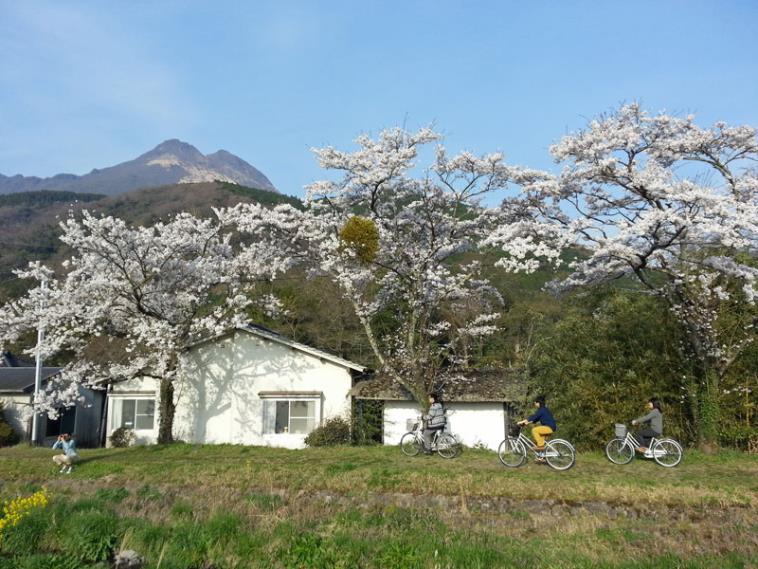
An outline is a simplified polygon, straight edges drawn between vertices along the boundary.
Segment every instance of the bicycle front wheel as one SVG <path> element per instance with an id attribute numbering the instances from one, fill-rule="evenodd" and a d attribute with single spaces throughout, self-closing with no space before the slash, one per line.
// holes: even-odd
<path id="1" fill-rule="evenodd" d="M 518 467 L 524 464 L 526 457 L 526 450 L 518 439 L 512 437 L 508 437 L 499 444 L 498 451 L 498 458 L 503 465 L 509 467 Z"/>
<path id="2" fill-rule="evenodd" d="M 443 433 L 438 437 L 437 444 L 437 452 L 441 457 L 449 459 L 455 458 L 458 454 L 458 442 L 452 435 Z"/>
<path id="3" fill-rule="evenodd" d="M 624 465 L 629 463 L 634 458 L 635 450 L 631 445 L 627 444 L 626 439 L 616 438 L 610 441 L 606 446 L 605 452 L 608 459 L 613 463 L 619 465 Z"/>
<path id="4" fill-rule="evenodd" d="M 575 452 L 572 445 L 566 441 L 560 439 L 556 439 L 547 443 L 545 449 L 545 459 L 548 465 L 555 470 L 562 471 L 570 469 L 575 464 Z"/>
<path id="5" fill-rule="evenodd" d="M 669 468 L 675 467 L 681 462 L 683 454 L 682 448 L 677 442 L 672 439 L 663 439 L 656 442 L 656 443 L 651 450 L 655 461 L 660 465 Z"/>
<path id="6" fill-rule="evenodd" d="M 407 432 L 401 439 L 400 444 L 401 451 L 407 456 L 414 456 L 418 455 L 421 450 L 421 444 L 415 433 L 411 432 Z"/>

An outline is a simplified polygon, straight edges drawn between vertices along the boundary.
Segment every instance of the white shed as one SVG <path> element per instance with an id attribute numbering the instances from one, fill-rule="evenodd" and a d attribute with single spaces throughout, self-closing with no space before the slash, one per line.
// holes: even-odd
<path id="1" fill-rule="evenodd" d="M 521 370 L 507 369 L 489 369 L 485 370 L 472 370 L 464 374 L 465 378 L 451 382 L 444 387 L 440 395 L 448 415 L 447 430 L 455 434 L 464 445 L 472 447 L 484 447 L 495 451 L 505 437 L 513 418 L 513 403 L 524 399 L 525 383 Z M 358 400 L 383 401 L 383 441 L 385 445 L 396 445 L 421 414 L 420 407 L 407 391 L 387 377 L 379 376 L 357 383 L 351 394 Z"/>
<path id="2" fill-rule="evenodd" d="M 226 443 L 301 448 L 307 435 L 326 418 L 338 416 L 348 417 L 350 412 L 350 391 L 354 384 L 354 376 L 365 371 L 363 366 L 287 338 L 262 327 L 248 326 L 235 329 L 228 334 L 198 343 L 187 351 L 182 358 L 182 378 L 177 382 L 175 392 L 176 411 L 173 434 L 176 439 L 197 443 Z M 134 430 L 138 443 L 151 443 L 157 441 L 158 429 L 157 405 L 159 389 L 158 380 L 144 378 L 113 384 L 108 395 L 108 434 L 121 426 Z"/>

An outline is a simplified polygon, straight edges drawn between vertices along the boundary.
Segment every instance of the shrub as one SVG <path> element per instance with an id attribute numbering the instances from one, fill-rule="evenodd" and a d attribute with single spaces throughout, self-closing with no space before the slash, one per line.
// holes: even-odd
<path id="1" fill-rule="evenodd" d="M 20 439 L 18 435 L 8 422 L 6 420 L 3 414 L 3 402 L 0 400 L 0 447 L 14 445 L 18 443 Z"/>
<path id="2" fill-rule="evenodd" d="M 78 560 L 70 556 L 50 554 L 38 554 L 36 555 L 26 556 L 17 560 L 16 564 L 8 566 L 14 569 L 81 569 L 82 566 Z M 3 564 L 0 564 L 0 568 L 2 568 Z M 99 566 L 90 566 L 94 568 Z"/>
<path id="3" fill-rule="evenodd" d="M 124 427 L 120 427 L 114 430 L 109 439 L 112 447 L 119 448 L 123 448 L 131 446 L 136 438 L 133 430 Z"/>
<path id="4" fill-rule="evenodd" d="M 129 495 L 129 491 L 125 488 L 120 487 L 118 488 L 104 488 L 98 489 L 94 497 L 105 502 L 121 503 Z"/>
<path id="5" fill-rule="evenodd" d="M 43 489 L 27 497 L 20 497 L 2 504 L 0 522 L 0 544 L 4 549 L 8 547 L 7 541 L 14 539 L 8 536 L 17 530 L 16 535 L 20 535 L 17 545 L 22 548 L 28 543 L 35 548 L 37 540 L 29 537 L 39 530 L 39 518 L 26 523 L 22 523 L 32 514 L 39 510 L 44 509 L 49 503 L 48 493 Z"/>
<path id="6" fill-rule="evenodd" d="M 352 442 L 357 445 L 369 445 L 382 443 L 383 429 L 383 416 L 384 402 L 371 400 L 354 400 L 352 408 Z"/>
<path id="7" fill-rule="evenodd" d="M 285 501 L 281 496 L 274 494 L 269 494 L 251 493 L 246 498 L 247 501 L 255 506 L 259 510 L 272 512 L 280 508 L 285 505 Z"/>
<path id="8" fill-rule="evenodd" d="M 297 535 L 285 546 L 279 549 L 277 557 L 286 569 L 306 567 L 316 569 L 355 567 L 359 565 L 359 561 L 356 557 L 355 553 L 337 545 L 334 539 L 319 536 L 313 533 L 305 532 Z M 405 567 L 402 565 L 394 565 L 398 567 Z"/>
<path id="9" fill-rule="evenodd" d="M 38 508 L 32 510 L 20 517 L 16 524 L 6 528 L 3 533 L 0 548 L 3 552 L 15 556 L 23 556 L 38 552 L 50 526 L 51 518 L 44 509 Z"/>
<path id="10" fill-rule="evenodd" d="M 109 511 L 100 512 L 89 510 L 91 511 L 73 513 L 64 523 L 64 530 L 61 534 L 66 537 L 61 543 L 66 553 L 84 562 L 93 562 L 109 560 L 118 541 L 118 530 L 117 519 L 114 513 Z"/>
<path id="11" fill-rule="evenodd" d="M 334 417 L 326 420 L 318 427 L 311 432 L 305 439 L 306 445 L 313 447 L 342 445 L 351 443 L 350 423 L 341 417 Z"/>

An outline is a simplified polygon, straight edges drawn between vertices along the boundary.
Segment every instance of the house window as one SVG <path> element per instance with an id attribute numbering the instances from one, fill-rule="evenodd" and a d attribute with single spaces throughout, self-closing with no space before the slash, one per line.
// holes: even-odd
<path id="1" fill-rule="evenodd" d="M 155 407 L 155 403 L 154 399 L 119 399 L 114 402 L 116 409 L 116 420 L 114 426 L 115 428 L 122 427 L 134 430 L 152 430 L 154 426 Z"/>
<path id="2" fill-rule="evenodd" d="M 264 400 L 263 429 L 263 434 L 308 434 L 314 429 L 317 423 L 317 400 L 300 400 Z"/>

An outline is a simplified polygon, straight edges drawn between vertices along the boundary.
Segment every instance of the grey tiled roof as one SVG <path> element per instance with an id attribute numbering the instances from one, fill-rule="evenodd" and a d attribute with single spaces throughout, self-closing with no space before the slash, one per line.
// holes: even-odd
<path id="1" fill-rule="evenodd" d="M 444 402 L 510 402 L 519 401 L 524 398 L 526 391 L 526 376 L 524 371 L 520 369 L 481 369 L 467 371 L 458 378 L 446 382 L 441 391 L 440 396 Z M 373 378 L 357 383 L 350 393 L 357 399 L 382 400 L 412 400 L 410 393 L 396 382 L 385 375 L 377 374 Z"/>
<path id="2" fill-rule="evenodd" d="M 34 365 L 34 361 L 26 358 L 20 358 L 14 354 L 10 352 L 2 352 L 0 355 L 0 367 L 26 367 Z"/>
<path id="3" fill-rule="evenodd" d="M 13 393 L 29 393 L 34 390 L 35 378 L 35 367 L 0 367 L 0 392 Z M 50 367 L 42 367 L 42 377 L 43 381 L 59 372 L 60 368 Z"/>

